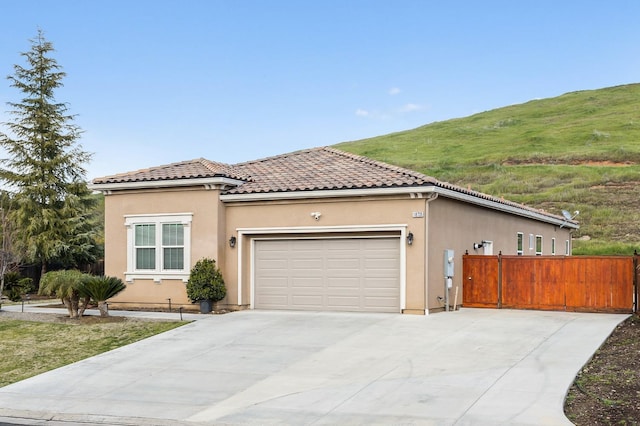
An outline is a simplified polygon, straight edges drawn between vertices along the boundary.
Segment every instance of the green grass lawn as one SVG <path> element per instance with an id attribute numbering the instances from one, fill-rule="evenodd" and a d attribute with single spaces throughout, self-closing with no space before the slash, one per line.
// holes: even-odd
<path id="1" fill-rule="evenodd" d="M 75 325 L 58 323 L 26 321 L 0 318 L 0 387 L 4 386 L 53 369 L 147 338 L 156 334 L 164 332 L 185 324 L 185 322 L 163 321 L 137 321 L 99 322 Z"/>

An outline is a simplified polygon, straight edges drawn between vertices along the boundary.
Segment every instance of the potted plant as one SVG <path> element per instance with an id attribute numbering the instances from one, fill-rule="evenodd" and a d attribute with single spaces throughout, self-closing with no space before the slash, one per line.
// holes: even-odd
<path id="1" fill-rule="evenodd" d="M 203 258 L 197 262 L 191 270 L 189 279 L 187 283 L 187 295 L 192 303 L 200 302 L 200 313 L 207 313 L 212 312 L 213 304 L 223 299 L 226 295 L 226 287 L 221 273 L 213 259 Z"/>

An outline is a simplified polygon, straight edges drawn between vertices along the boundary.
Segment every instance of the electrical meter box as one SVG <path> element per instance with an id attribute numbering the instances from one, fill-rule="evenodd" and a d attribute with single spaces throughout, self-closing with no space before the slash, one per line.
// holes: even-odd
<path id="1" fill-rule="evenodd" d="M 453 277 L 454 275 L 454 250 L 452 249 L 445 249 L 444 252 L 444 276 L 447 277 Z"/>

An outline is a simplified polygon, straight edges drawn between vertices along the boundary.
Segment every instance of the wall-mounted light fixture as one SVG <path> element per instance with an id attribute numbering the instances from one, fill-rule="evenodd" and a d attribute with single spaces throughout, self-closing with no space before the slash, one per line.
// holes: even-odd
<path id="1" fill-rule="evenodd" d="M 406 240 L 407 238 L 407 243 L 408 245 L 412 245 L 414 240 L 414 234 L 411 232 L 410 231 L 407 235 Z"/>
<path id="2" fill-rule="evenodd" d="M 229 240 L 229 245 L 232 249 L 233 248 L 236 246 L 237 238 L 235 236 L 231 236 Z"/>

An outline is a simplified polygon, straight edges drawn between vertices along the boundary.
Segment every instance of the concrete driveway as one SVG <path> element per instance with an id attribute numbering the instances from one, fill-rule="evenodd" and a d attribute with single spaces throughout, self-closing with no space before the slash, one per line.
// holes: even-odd
<path id="1" fill-rule="evenodd" d="M 154 337 L 0 389 L 0 420 L 26 424 L 100 423 L 113 425 L 132 424 L 298 424 L 543 425 L 571 424 L 563 415 L 563 398 L 575 375 L 625 315 L 475 309 L 464 310 L 427 316 L 301 312 L 249 311 L 209 317 Z"/>

